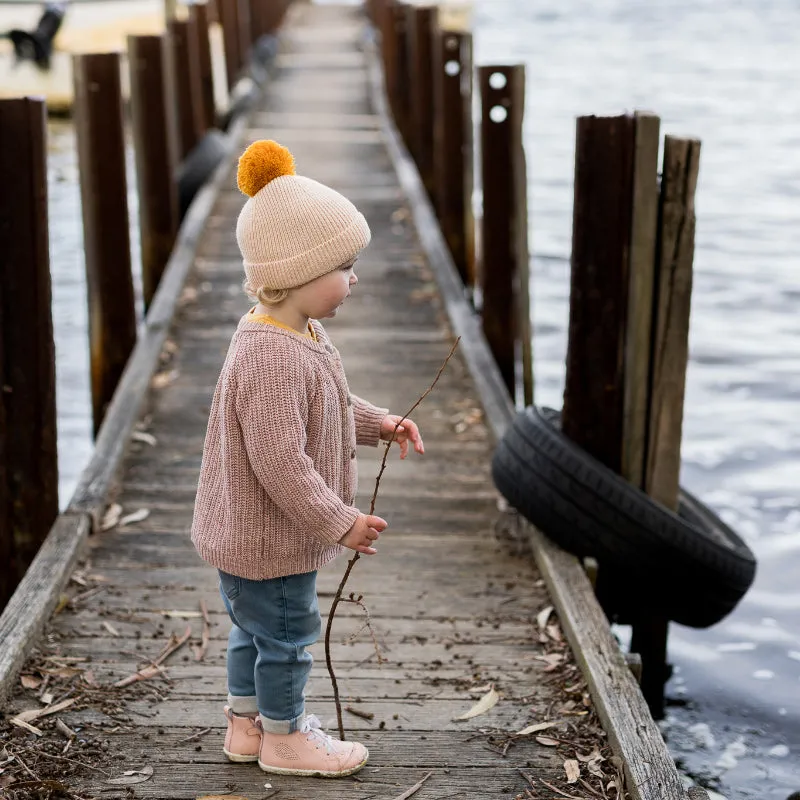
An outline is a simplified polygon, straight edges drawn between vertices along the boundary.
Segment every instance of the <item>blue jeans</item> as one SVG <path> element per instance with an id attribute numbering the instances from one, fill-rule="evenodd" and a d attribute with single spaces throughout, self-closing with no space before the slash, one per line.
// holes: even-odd
<path id="1" fill-rule="evenodd" d="M 314 658 L 305 650 L 320 637 L 321 622 L 316 591 L 316 572 L 287 576 L 265 580 L 250 580 L 219 571 L 220 589 L 222 598 L 233 624 L 229 637 L 227 660 L 229 703 L 235 713 L 260 713 L 266 731 L 281 734 L 296 731 L 303 720 L 305 699 L 304 690 Z"/>

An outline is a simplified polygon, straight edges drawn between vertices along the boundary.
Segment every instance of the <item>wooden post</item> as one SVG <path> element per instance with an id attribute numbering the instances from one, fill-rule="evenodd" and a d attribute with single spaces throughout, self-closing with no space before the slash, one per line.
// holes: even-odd
<path id="1" fill-rule="evenodd" d="M 250 11 L 250 0 L 237 0 L 238 4 L 237 13 L 238 20 L 239 54 L 239 65 L 240 69 L 245 68 L 249 62 L 253 41 L 252 25 Z"/>
<path id="2" fill-rule="evenodd" d="M 205 3 L 193 3 L 189 8 L 190 32 L 191 36 L 190 47 L 190 65 L 193 71 L 192 79 L 194 83 L 196 94 L 194 105 L 197 118 L 196 122 L 201 136 L 208 130 L 214 127 L 216 122 L 216 112 L 214 100 L 214 92 L 209 30 L 208 8 Z"/>
<path id="3" fill-rule="evenodd" d="M 524 65 L 510 66 L 484 66 L 479 69 L 482 114 L 481 137 L 483 200 L 482 237 L 484 258 L 481 278 L 483 330 L 512 397 L 516 394 L 516 350 L 518 341 L 522 344 L 523 362 L 524 400 L 526 404 L 532 403 L 531 341 L 528 302 L 527 190 L 525 156 L 522 140 L 525 82 Z"/>
<path id="4" fill-rule="evenodd" d="M 0 555 L 3 566 L 0 570 L 0 608 L 4 607 L 48 533 L 58 513 L 58 471 L 57 464 L 55 351 L 51 311 L 51 288 L 49 263 L 46 146 L 46 107 L 42 98 L 0 99 L 0 172 L 4 177 L 0 192 L 0 262 L 0 366 L 3 376 L 0 400 Z"/>
<path id="5" fill-rule="evenodd" d="M 693 263 L 695 223 L 694 200 L 699 168 L 700 141 L 666 136 L 659 213 L 658 249 L 656 262 L 651 381 L 649 400 L 649 430 L 643 487 L 655 500 L 674 511 L 678 509 L 681 438 L 686 369 L 688 361 L 688 342 Z M 631 650 L 640 653 L 642 658 L 642 690 L 655 717 L 660 719 L 664 713 L 664 686 L 669 676 L 667 659 L 668 620 L 633 616 Z"/>
<path id="6" fill-rule="evenodd" d="M 439 36 L 434 49 L 434 117 L 435 121 L 434 156 L 435 193 L 437 201 L 437 211 L 442 230 L 462 280 L 466 285 L 469 279 L 466 258 L 465 203 L 466 195 L 464 182 L 466 149 L 465 140 L 466 133 L 464 100 L 461 89 L 464 65 L 462 55 L 463 33 L 444 31 Z"/>
<path id="7" fill-rule="evenodd" d="M 223 33 L 227 84 L 229 93 L 232 91 L 238 77 L 242 60 L 240 55 L 239 38 L 239 21 L 238 16 L 239 0 L 217 0 L 217 9 Z"/>
<path id="8" fill-rule="evenodd" d="M 89 326 L 94 433 L 98 430 L 137 337 L 131 267 L 124 136 L 119 53 L 74 55 L 73 60 L 75 95 L 74 117 L 78 148 L 89 310 Z"/>
<path id="9" fill-rule="evenodd" d="M 196 105 L 201 104 L 199 77 L 199 62 L 193 71 L 190 65 L 190 45 L 191 33 L 189 20 L 172 19 L 168 24 L 167 38 L 171 61 L 171 74 L 175 82 L 175 100 L 177 109 L 178 135 L 178 162 L 182 161 L 196 145 L 200 138 L 199 121 L 202 117 L 201 109 L 195 110 Z"/>
<path id="10" fill-rule="evenodd" d="M 384 70 L 384 82 L 386 95 L 389 101 L 390 107 L 394 108 L 398 84 L 398 74 L 397 69 L 398 63 L 398 42 L 395 25 L 395 8 L 397 4 L 394 0 L 386 0 L 380 4 L 379 13 L 379 23 L 381 35 L 381 53 Z"/>
<path id="11" fill-rule="evenodd" d="M 433 95 L 431 78 L 433 65 L 432 51 L 433 47 L 433 33 L 437 28 L 438 9 L 434 6 L 423 6 L 409 5 L 407 9 L 408 19 L 408 35 L 410 70 L 409 82 L 410 90 L 410 144 L 424 185 L 430 197 L 434 200 L 433 155 Z"/>
<path id="12" fill-rule="evenodd" d="M 131 127 L 136 162 L 139 208 L 143 293 L 145 309 L 149 307 L 171 252 L 178 226 L 177 190 L 174 177 L 175 167 L 169 141 L 170 134 L 168 119 L 173 110 L 168 106 L 165 93 L 165 80 L 163 36 L 128 36 L 127 52 L 130 69 L 130 93 Z"/>
<path id="13" fill-rule="evenodd" d="M 410 118 L 410 67 L 409 56 L 408 23 L 409 17 L 406 4 L 396 0 L 391 5 L 395 42 L 396 64 L 395 68 L 396 76 L 393 95 L 390 99 L 397 127 L 407 145 L 410 149 L 409 138 Z"/>
<path id="14" fill-rule="evenodd" d="M 653 351 L 653 361 L 646 477 L 645 489 L 654 499 L 672 509 L 677 509 L 679 482 L 681 437 L 686 370 L 688 361 L 688 337 L 693 268 L 695 221 L 694 199 L 699 169 L 700 142 L 692 139 L 683 139 L 667 136 L 665 142 L 660 204 L 657 281 Z"/>
<path id="15" fill-rule="evenodd" d="M 649 407 L 654 278 L 655 272 L 658 205 L 658 159 L 660 136 L 660 119 L 655 115 L 636 112 L 634 119 L 634 159 L 632 181 L 632 210 L 627 321 L 624 370 L 623 431 L 621 473 L 627 480 L 641 488 L 645 489 L 645 461 Z"/>
<path id="16" fill-rule="evenodd" d="M 574 195 L 569 334 L 562 425 L 566 435 L 615 472 L 620 473 L 622 465 L 624 374 L 624 361 L 632 214 L 632 181 L 635 146 L 635 129 L 633 117 L 627 116 L 604 118 L 578 117 Z"/>
<path id="17" fill-rule="evenodd" d="M 466 276 L 466 284 L 471 290 L 475 286 L 477 279 L 475 237 L 475 223 L 473 205 L 474 179 L 474 133 L 473 106 L 473 38 L 471 33 L 464 33 L 461 42 L 461 93 L 463 114 L 464 148 L 463 164 L 464 168 L 463 188 L 464 196 L 464 220 L 463 224 L 465 237 L 464 252 Z"/>

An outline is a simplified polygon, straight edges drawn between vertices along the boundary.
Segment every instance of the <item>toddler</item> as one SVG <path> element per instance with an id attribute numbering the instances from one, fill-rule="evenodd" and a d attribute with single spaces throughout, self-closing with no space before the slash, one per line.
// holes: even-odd
<path id="1" fill-rule="evenodd" d="M 392 415 L 350 393 L 341 362 L 319 319 L 333 317 L 358 281 L 354 269 L 358 254 L 371 240 L 367 221 L 344 196 L 314 180 L 296 175 L 290 152 L 271 140 L 252 143 L 239 160 L 237 185 L 249 197 L 238 219 L 236 233 L 244 264 L 246 292 L 259 302 L 239 321 L 218 380 L 210 412 L 192 526 L 192 540 L 201 557 L 219 570 L 221 596 L 232 621 L 227 653 L 228 703 L 224 709 L 228 727 L 223 750 L 231 762 L 257 762 L 265 772 L 329 777 L 349 775 L 364 767 L 369 753 L 361 743 L 340 741 L 324 733 L 316 716 L 305 714 L 304 689 L 313 661 L 306 648 L 317 640 L 322 629 L 315 586 L 317 571 L 347 548 L 369 556 L 376 553 L 375 542 L 388 524 L 380 517 L 362 514 L 353 505 L 356 492 L 356 444 L 377 446 L 379 439 L 399 441 L 403 459 L 411 443 L 418 454 L 425 451 L 417 426 L 410 420 Z"/>

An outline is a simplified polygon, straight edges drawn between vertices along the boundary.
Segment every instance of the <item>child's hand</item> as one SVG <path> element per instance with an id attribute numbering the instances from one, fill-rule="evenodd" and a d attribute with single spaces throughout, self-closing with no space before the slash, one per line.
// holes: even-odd
<path id="1" fill-rule="evenodd" d="M 372 545 L 379 537 L 380 532 L 386 529 L 388 524 L 385 520 L 377 516 L 371 515 L 359 514 L 357 520 L 346 534 L 339 540 L 340 544 L 361 554 L 372 555 L 378 551 Z"/>
<path id="2" fill-rule="evenodd" d="M 400 455 L 401 459 L 405 459 L 408 453 L 408 442 L 411 441 L 414 445 L 414 450 L 420 454 L 424 454 L 424 445 L 417 425 L 409 418 L 404 419 L 397 415 L 390 414 L 385 416 L 381 423 L 380 438 L 385 441 L 395 441 L 399 443 L 401 452 Z M 395 428 L 402 419 L 402 424 L 398 427 L 395 434 Z M 394 432 L 394 439 L 391 438 Z"/>

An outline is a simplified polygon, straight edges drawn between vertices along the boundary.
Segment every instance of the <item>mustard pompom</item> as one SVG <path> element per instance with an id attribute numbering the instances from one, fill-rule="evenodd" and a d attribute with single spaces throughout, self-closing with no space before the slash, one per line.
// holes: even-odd
<path id="1" fill-rule="evenodd" d="M 252 197 L 261 189 L 277 177 L 295 174 L 295 166 L 294 159 L 290 151 L 273 140 L 260 140 L 251 144 L 241 156 L 238 163 L 237 180 L 238 188 L 245 194 Z"/>

